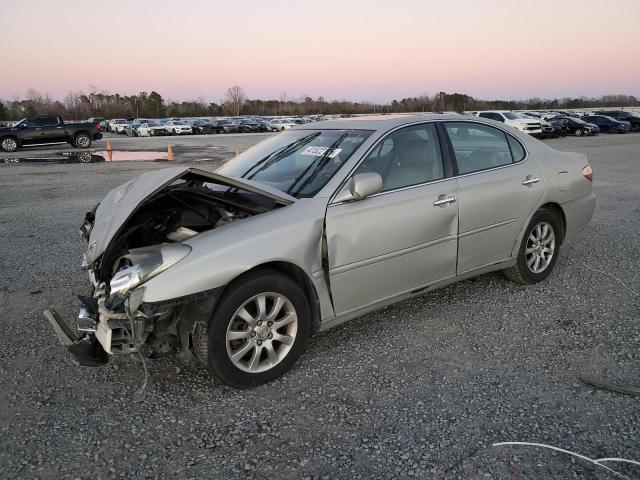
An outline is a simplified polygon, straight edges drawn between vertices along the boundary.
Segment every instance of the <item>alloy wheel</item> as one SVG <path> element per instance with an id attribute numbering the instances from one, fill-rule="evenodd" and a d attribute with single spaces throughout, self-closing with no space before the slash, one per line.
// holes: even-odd
<path id="1" fill-rule="evenodd" d="M 286 297 L 279 293 L 268 292 L 256 295 L 244 302 L 236 311 L 228 325 L 226 335 L 226 346 L 227 354 L 234 366 L 243 371 L 250 373 L 259 373 L 271 369 L 285 358 L 291 349 L 295 341 L 298 328 L 298 317 L 292 302 Z"/>
<path id="2" fill-rule="evenodd" d="M 538 274 L 544 271 L 550 264 L 555 252 L 555 234 L 552 226 L 546 222 L 540 222 L 532 229 L 527 240 L 526 248 L 525 252 L 527 265 L 531 272 Z"/>
<path id="3" fill-rule="evenodd" d="M 17 148 L 17 143 L 14 139 L 10 138 L 7 138 L 2 140 L 2 150 L 6 152 L 13 152 L 18 149 Z"/>
<path id="4" fill-rule="evenodd" d="M 80 135 L 76 140 L 76 145 L 81 148 L 87 148 L 90 144 L 90 138 L 84 135 Z"/>

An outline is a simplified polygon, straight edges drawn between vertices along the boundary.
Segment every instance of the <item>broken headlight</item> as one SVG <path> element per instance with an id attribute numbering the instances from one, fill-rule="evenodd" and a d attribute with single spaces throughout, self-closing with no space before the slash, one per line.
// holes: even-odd
<path id="1" fill-rule="evenodd" d="M 135 287 L 146 281 L 172 266 L 188 255 L 192 249 L 188 246 L 183 244 L 166 244 L 140 248 L 130 250 L 125 257 L 131 262 L 132 266 L 119 271 L 111 278 L 110 285 L 111 294 L 118 293 L 125 293 Z"/>

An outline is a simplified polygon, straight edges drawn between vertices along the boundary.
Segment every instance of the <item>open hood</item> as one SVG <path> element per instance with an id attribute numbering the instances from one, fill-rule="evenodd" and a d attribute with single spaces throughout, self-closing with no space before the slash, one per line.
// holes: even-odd
<path id="1" fill-rule="evenodd" d="M 140 206 L 148 199 L 165 187 L 179 180 L 192 180 L 215 183 L 221 185 L 237 188 L 266 197 L 283 206 L 290 205 L 297 199 L 274 188 L 252 181 L 230 177 L 199 169 L 185 166 L 166 168 L 145 173 L 111 190 L 100 203 L 95 213 L 95 221 L 89 237 L 89 245 L 84 258 L 86 264 L 91 264 L 103 254 L 111 241 L 117 234 L 120 229 Z"/>

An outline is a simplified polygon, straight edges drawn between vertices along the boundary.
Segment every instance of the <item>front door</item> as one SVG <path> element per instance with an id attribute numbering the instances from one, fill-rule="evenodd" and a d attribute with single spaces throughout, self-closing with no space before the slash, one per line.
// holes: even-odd
<path id="1" fill-rule="evenodd" d="M 443 160 L 434 123 L 426 123 L 403 128 L 390 133 L 373 148 L 354 173 L 375 172 L 380 174 L 383 180 L 382 192 L 362 200 L 329 205 L 326 216 L 326 228 L 331 288 L 336 314 L 341 314 L 403 294 L 455 275 L 458 219 L 457 184 L 455 178 L 444 178 Z"/>

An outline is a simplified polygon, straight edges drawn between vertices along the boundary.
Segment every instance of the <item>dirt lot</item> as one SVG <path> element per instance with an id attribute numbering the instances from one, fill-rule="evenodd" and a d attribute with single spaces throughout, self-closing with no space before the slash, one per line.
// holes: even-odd
<path id="1" fill-rule="evenodd" d="M 492 447 L 495 442 L 521 441 L 545 443 L 594 458 L 615 457 L 640 460 L 640 410 L 637 397 L 594 389 L 578 381 L 579 374 L 594 373 L 606 379 L 623 377 L 640 385 L 640 325 L 638 318 L 640 300 L 609 275 L 616 276 L 635 292 L 640 292 L 640 176 L 640 134 L 548 140 L 555 149 L 587 153 L 594 168 L 598 206 L 592 223 L 571 246 L 563 249 L 554 274 L 543 284 L 526 287 L 511 284 L 499 274 L 486 275 L 376 312 L 314 337 L 307 352 L 290 374 L 275 382 L 250 391 L 229 390 L 209 378 L 202 367 L 170 358 L 150 362 L 150 382 L 144 395 L 135 394 L 142 381 L 142 366 L 131 358 L 116 359 L 103 369 L 80 369 L 72 364 L 41 315 L 51 305 L 70 320 L 77 314 L 76 294 L 85 292 L 88 282 L 78 264 L 85 246 L 77 233 L 82 217 L 109 189 L 146 170 L 167 166 L 165 162 L 122 162 L 64 165 L 0 164 L 0 300 L 3 330 L 0 354 L 0 478 L 286 478 L 615 478 L 603 469 L 559 453 L 528 447 Z M 158 150 L 173 142 L 179 160 L 210 169 L 265 135 L 223 135 L 202 137 L 114 140 L 135 149 Z M 640 478 L 640 470 L 623 470 L 631 478 Z M 50 154 L 51 148 L 37 148 L 39 154 Z"/>

